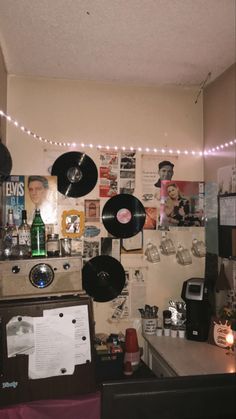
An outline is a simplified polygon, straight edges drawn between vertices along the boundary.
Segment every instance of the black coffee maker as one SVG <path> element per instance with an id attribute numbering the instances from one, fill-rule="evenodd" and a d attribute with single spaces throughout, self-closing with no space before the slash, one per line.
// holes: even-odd
<path id="1" fill-rule="evenodd" d="M 186 338 L 190 340 L 202 341 L 206 341 L 208 337 L 210 323 L 211 313 L 211 309 L 209 295 L 209 289 L 206 282 L 203 278 L 190 278 L 184 282 L 181 295 L 182 299 L 186 302 Z"/>

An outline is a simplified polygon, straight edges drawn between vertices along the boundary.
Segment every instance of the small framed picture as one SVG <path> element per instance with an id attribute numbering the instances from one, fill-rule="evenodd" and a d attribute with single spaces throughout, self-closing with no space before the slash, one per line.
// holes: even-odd
<path id="1" fill-rule="evenodd" d="M 62 221 L 61 226 L 62 234 L 64 237 L 77 238 L 81 236 L 83 234 L 84 230 L 84 212 L 71 209 L 73 210 L 63 211 L 62 216 Z"/>

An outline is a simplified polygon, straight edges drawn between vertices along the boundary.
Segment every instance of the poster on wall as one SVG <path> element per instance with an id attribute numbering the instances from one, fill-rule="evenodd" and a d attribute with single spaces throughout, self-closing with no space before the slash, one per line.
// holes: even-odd
<path id="1" fill-rule="evenodd" d="M 105 152 L 100 152 L 99 161 L 100 159 L 99 178 L 99 197 L 109 198 L 118 194 L 118 176 L 119 172 L 118 157 L 118 152 L 107 152 L 103 151 Z"/>
<path id="2" fill-rule="evenodd" d="M 145 207 L 145 211 L 146 215 L 145 221 L 143 229 L 146 230 L 156 230 L 157 226 L 157 220 L 158 212 L 156 207 Z"/>
<path id="3" fill-rule="evenodd" d="M 57 176 L 50 176 L 32 175 L 30 176 L 25 176 L 25 208 L 27 211 L 28 221 L 30 225 L 33 220 L 34 216 L 35 208 L 40 208 L 41 216 L 45 224 L 57 224 Z"/>
<path id="4" fill-rule="evenodd" d="M 120 193 L 125 194 L 133 194 L 135 189 L 135 181 L 136 159 L 136 154 L 134 151 L 130 152 L 121 152 L 120 159 Z"/>
<path id="5" fill-rule="evenodd" d="M 85 213 L 85 221 L 88 222 L 99 222 L 100 216 L 100 200 L 96 199 L 85 199 L 84 203 Z"/>
<path id="6" fill-rule="evenodd" d="M 236 166 L 234 165 L 229 165 L 231 166 L 226 166 L 219 168 L 217 172 L 218 190 L 218 194 L 223 194 L 236 193 Z"/>
<path id="7" fill-rule="evenodd" d="M 218 207 L 217 196 L 218 184 L 211 182 L 207 182 L 205 185 L 205 226 L 206 248 L 207 252 L 218 255 Z"/>
<path id="8" fill-rule="evenodd" d="M 199 227 L 204 225 L 204 182 L 175 181 L 165 181 L 165 180 L 161 182 L 161 194 L 160 217 L 160 227 L 167 227 L 171 226 L 186 227 L 192 226 Z"/>
<path id="9" fill-rule="evenodd" d="M 102 237 L 101 240 L 101 255 L 107 255 L 112 257 L 120 261 L 120 239 L 113 238 L 109 237 Z"/>
<path id="10" fill-rule="evenodd" d="M 125 285 L 120 295 L 116 298 L 111 301 L 111 315 L 108 321 L 111 322 L 117 322 L 123 320 L 129 320 L 139 318 L 139 312 L 138 308 L 144 306 L 146 299 L 146 267 L 131 267 L 126 269 L 125 273 L 126 279 Z"/>
<path id="11" fill-rule="evenodd" d="M 143 154 L 142 157 L 142 201 L 144 205 L 150 207 L 157 203 L 160 199 L 160 195 L 161 183 L 162 180 L 170 180 L 174 178 L 176 167 L 178 164 L 178 156 L 171 156 L 169 159 L 159 155 L 147 155 Z"/>

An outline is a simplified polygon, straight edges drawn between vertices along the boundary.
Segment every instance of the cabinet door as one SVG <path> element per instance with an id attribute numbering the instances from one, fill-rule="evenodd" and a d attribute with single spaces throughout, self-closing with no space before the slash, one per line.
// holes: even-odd
<path id="1" fill-rule="evenodd" d="M 176 376 L 177 374 L 170 368 L 168 364 L 166 364 L 164 360 L 155 352 L 150 349 L 149 350 L 149 366 L 157 377 L 159 378 Z"/>

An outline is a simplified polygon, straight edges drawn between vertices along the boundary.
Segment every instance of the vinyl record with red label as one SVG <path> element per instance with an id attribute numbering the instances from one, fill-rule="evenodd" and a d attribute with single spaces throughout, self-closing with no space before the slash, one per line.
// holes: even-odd
<path id="1" fill-rule="evenodd" d="M 51 174 L 57 177 L 58 181 L 58 191 L 66 196 L 75 198 L 83 196 L 89 193 L 95 186 L 97 182 L 98 174 L 97 168 L 93 160 L 89 156 L 84 153 L 76 152 L 67 152 L 58 157 L 53 164 Z"/>
<path id="2" fill-rule="evenodd" d="M 83 288 L 89 296 L 93 297 L 94 301 L 103 302 L 110 301 L 118 296 L 121 292 L 125 284 L 125 272 L 123 267 L 120 262 L 116 259 L 110 256 L 104 255 L 100 255 L 102 256 L 97 256 L 88 261 L 84 266 L 82 272 L 82 282 Z"/>
<path id="3" fill-rule="evenodd" d="M 141 231 L 144 225 L 146 216 L 145 210 L 143 205 L 137 198 L 132 195 L 126 194 L 119 194 L 109 199 L 104 206 L 102 214 L 102 221 L 105 227 L 109 233 L 118 238 L 128 238 L 134 236 Z"/>

